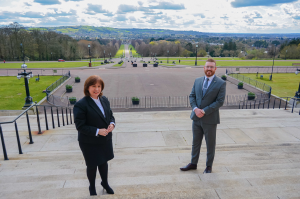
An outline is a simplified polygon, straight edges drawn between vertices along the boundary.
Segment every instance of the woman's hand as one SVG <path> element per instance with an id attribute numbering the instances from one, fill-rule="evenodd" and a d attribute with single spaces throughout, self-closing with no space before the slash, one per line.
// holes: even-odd
<path id="1" fill-rule="evenodd" d="M 102 136 L 106 136 L 109 132 L 107 129 L 99 129 L 98 134 Z"/>
<path id="2" fill-rule="evenodd" d="M 113 131 L 115 126 L 112 124 L 110 124 L 107 129 L 108 132 L 112 132 Z"/>

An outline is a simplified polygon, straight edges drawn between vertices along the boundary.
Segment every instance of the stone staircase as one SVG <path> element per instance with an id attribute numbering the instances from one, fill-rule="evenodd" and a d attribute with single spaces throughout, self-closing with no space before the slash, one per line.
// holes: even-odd
<path id="1" fill-rule="evenodd" d="M 190 111 L 178 111 L 115 113 L 117 127 L 113 133 L 115 157 L 109 164 L 109 182 L 116 195 L 107 195 L 100 185 L 100 177 L 97 173 L 97 188 L 98 198 L 208 198 L 224 199 L 259 198 L 275 199 L 300 198 L 300 116 L 284 110 L 221 110 L 221 123 L 218 127 L 216 154 L 212 174 L 204 174 L 206 147 L 204 141 L 197 170 L 183 172 L 178 169 L 190 162 L 192 137 L 191 126 L 192 122 L 189 118 Z M 85 172 L 85 163 L 77 142 L 77 132 L 73 124 L 49 130 L 40 135 L 37 134 L 37 124 L 35 116 L 30 116 L 34 144 L 29 144 L 27 128 L 25 117 L 18 120 L 18 125 L 23 154 L 19 156 L 14 125 L 2 125 L 9 160 L 4 162 L 1 150 L 0 163 L 0 198 L 89 198 L 88 183 Z M 0 122 L 10 120 L 15 117 L 0 117 Z M 44 118 L 41 118 L 42 129 L 45 129 Z M 51 120 L 48 116 L 49 126 Z"/>

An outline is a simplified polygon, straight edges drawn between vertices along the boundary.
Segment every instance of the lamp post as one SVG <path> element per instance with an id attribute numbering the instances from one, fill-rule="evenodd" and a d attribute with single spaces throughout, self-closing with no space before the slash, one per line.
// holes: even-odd
<path id="1" fill-rule="evenodd" d="M 110 61 L 111 59 L 111 52 L 110 54 Z"/>
<path id="2" fill-rule="evenodd" d="M 53 62 L 52 51 L 51 53 L 51 59 Z"/>
<path id="3" fill-rule="evenodd" d="M 197 66 L 197 51 L 198 45 L 196 45 L 196 53 L 195 66 Z"/>
<path id="4" fill-rule="evenodd" d="M 285 55 L 285 61 L 286 59 L 287 49 Z"/>
<path id="5" fill-rule="evenodd" d="M 167 59 L 167 63 L 169 63 L 169 49 L 167 52 L 168 54 Z"/>
<path id="6" fill-rule="evenodd" d="M 272 80 L 272 76 L 273 72 L 274 63 L 276 51 L 276 44 L 273 46 L 275 47 L 273 59 L 272 71 L 270 76 L 269 80 Z"/>
<path id="7" fill-rule="evenodd" d="M 26 94 L 25 103 L 23 107 L 23 109 L 25 109 L 30 106 L 32 105 L 33 101 L 32 102 L 32 97 L 30 95 L 28 81 L 28 79 L 32 78 L 33 76 L 32 72 L 26 72 L 27 65 L 25 63 L 25 59 L 23 47 L 22 43 L 21 42 L 22 51 L 24 63 L 21 66 L 22 69 L 24 69 L 24 72 L 18 73 L 17 79 L 18 77 L 19 81 L 21 78 L 24 78 Z"/>
<path id="8" fill-rule="evenodd" d="M 90 49 L 90 44 L 88 44 L 89 52 L 89 56 L 90 60 L 89 67 L 91 67 L 91 62 Z"/>
<path id="9" fill-rule="evenodd" d="M 105 61 L 105 49 L 104 51 L 104 63 Z"/>

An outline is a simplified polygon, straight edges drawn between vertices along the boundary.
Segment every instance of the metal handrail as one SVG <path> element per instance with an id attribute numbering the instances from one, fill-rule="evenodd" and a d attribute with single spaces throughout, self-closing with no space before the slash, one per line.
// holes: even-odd
<path id="1" fill-rule="evenodd" d="M 25 113 L 34 106 L 37 104 L 33 104 L 25 110 L 14 119 L 14 120 L 6 122 L 0 122 L 0 125 L 3 124 L 13 123 L 18 119 Z"/>
<path id="2" fill-rule="evenodd" d="M 16 121 L 22 116 L 26 113 L 27 124 L 28 128 L 29 137 L 30 141 L 29 144 L 33 144 L 34 143 L 32 139 L 30 123 L 28 114 L 28 110 L 29 110 L 35 106 L 36 110 L 37 121 L 38 127 L 38 134 L 42 134 L 38 107 L 44 107 L 45 120 L 46 130 L 49 130 L 46 107 L 50 107 L 51 109 L 52 127 L 54 130 L 55 126 L 55 125 L 53 113 L 53 108 L 56 108 L 57 117 L 57 121 L 58 127 L 60 127 L 59 116 L 59 112 L 58 110 L 60 107 L 61 111 L 61 117 L 63 122 L 63 126 L 65 126 L 64 117 L 66 117 L 66 124 L 69 125 L 69 120 L 71 125 L 72 123 L 72 107 L 58 106 L 43 105 L 39 105 L 35 104 L 38 102 L 36 102 L 30 106 L 15 118 L 14 120 L 5 122 L 0 122 L 0 135 L 3 151 L 4 156 L 4 160 L 9 160 L 7 155 L 4 138 L 2 129 L 1 125 L 5 124 L 14 123 L 16 133 L 17 141 L 19 152 L 19 154 L 23 154 L 19 136 L 18 128 L 17 123 Z M 66 114 L 64 115 L 63 111 L 65 108 Z M 68 110 L 70 110 L 69 115 L 68 114 Z"/>

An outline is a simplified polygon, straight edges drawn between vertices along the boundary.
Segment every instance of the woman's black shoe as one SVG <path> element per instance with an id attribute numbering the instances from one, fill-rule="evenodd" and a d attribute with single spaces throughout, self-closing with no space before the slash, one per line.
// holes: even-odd
<path id="1" fill-rule="evenodd" d="M 101 182 L 101 186 L 102 185 L 105 190 L 106 188 L 106 192 L 109 194 L 114 194 L 114 192 L 111 187 L 107 184 L 105 186 L 103 182 Z"/>
<path id="2" fill-rule="evenodd" d="M 96 188 L 94 186 L 93 188 L 89 187 L 90 195 L 91 196 L 97 195 L 96 190 Z"/>

